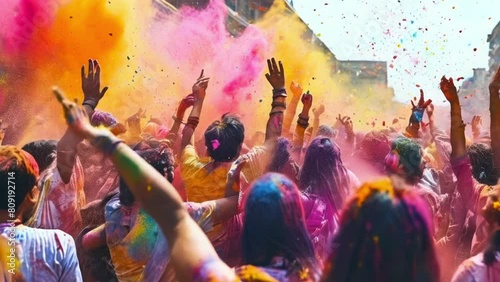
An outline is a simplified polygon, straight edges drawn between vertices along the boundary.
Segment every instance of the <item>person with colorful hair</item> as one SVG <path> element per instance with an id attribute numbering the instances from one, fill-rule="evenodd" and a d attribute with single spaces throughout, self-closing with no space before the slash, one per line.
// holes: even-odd
<path id="1" fill-rule="evenodd" d="M 236 273 L 222 262 L 202 230 L 192 218 L 178 194 L 169 182 L 158 172 L 117 138 L 108 132 L 91 127 L 83 110 L 65 98 L 59 91 L 55 92 L 63 107 L 70 130 L 89 140 L 110 157 L 134 197 L 160 226 L 170 247 L 170 259 L 178 279 L 182 281 L 236 281 Z M 264 268 L 244 267 L 237 270 L 238 274 L 244 277 L 266 277 L 266 281 L 276 281 L 275 277 L 298 275 L 299 280 L 311 278 L 317 280 L 320 274 L 313 247 L 306 230 L 303 208 L 300 199 L 300 192 L 292 181 L 281 175 L 271 174 L 253 184 L 245 197 L 245 219 L 243 235 L 244 263 L 255 264 Z M 275 232 L 258 232 L 259 236 L 252 235 L 259 230 L 267 230 L 266 227 L 273 228 Z M 261 271 L 269 268 L 268 275 Z M 233 188 L 231 183 L 226 187 Z"/>
<path id="2" fill-rule="evenodd" d="M 109 200 L 105 208 L 106 223 L 83 235 L 82 245 L 85 250 L 92 250 L 106 244 L 110 251 L 113 268 L 119 281 L 160 281 L 164 275 L 173 275 L 166 272 L 169 259 L 167 242 L 157 223 L 141 207 L 122 178 L 120 178 L 119 193 Z M 200 203 L 184 203 L 190 215 L 205 232 L 210 231 L 213 225 L 226 220 L 235 214 L 236 208 L 237 196 Z M 159 172 L 171 183 L 174 178 L 174 159 L 172 150 L 164 145 L 154 148 L 136 151 L 145 161 Z"/>
<path id="3" fill-rule="evenodd" d="M 331 255 L 326 265 L 322 281 L 337 282 L 353 282 L 357 281 L 390 282 L 404 281 L 413 282 L 438 282 L 440 278 L 440 271 L 434 245 L 432 221 L 431 215 L 424 201 L 412 190 L 408 188 L 404 179 L 394 176 L 363 184 L 346 204 L 342 210 L 340 216 L 339 229 L 332 241 Z"/>
<path id="4" fill-rule="evenodd" d="M 243 223 L 242 242 L 243 246 L 242 257 L 242 265 L 256 265 L 279 281 L 301 281 L 309 279 L 316 281 L 321 276 L 320 264 L 316 258 L 314 248 L 307 229 L 305 215 L 301 199 L 301 193 L 293 181 L 283 175 L 275 173 L 267 173 L 252 183 L 243 200 Z"/>
<path id="5" fill-rule="evenodd" d="M 428 206 L 433 215 L 437 214 L 439 208 L 442 200 L 440 195 L 437 194 L 431 187 L 431 186 L 424 182 L 425 178 L 423 178 L 424 174 L 425 164 L 423 160 L 423 149 L 414 140 L 404 137 L 396 138 L 392 143 L 390 152 L 385 159 L 385 164 L 387 173 L 397 175 L 405 179 L 406 183 L 411 186 L 425 199 L 428 204 Z"/>
<path id="6" fill-rule="evenodd" d="M 39 168 L 33 157 L 28 153 L 13 146 L 0 146 L 0 192 L 1 196 L 0 207 L 0 236 L 7 240 L 8 248 L 0 243 L 0 251 L 2 255 L 7 252 L 10 257 L 1 257 L 0 262 L 4 265 L 0 268 L 7 272 L 2 273 L 0 277 L 6 276 L 13 281 L 37 281 L 41 279 L 45 281 L 82 281 L 82 278 L 76 253 L 75 242 L 70 235 L 60 230 L 32 228 L 23 224 L 21 220 L 31 213 L 37 198 L 38 190 L 36 186 L 39 175 Z"/>
<path id="7" fill-rule="evenodd" d="M 329 138 L 318 136 L 310 144 L 307 150 L 302 168 L 300 172 L 299 185 L 304 198 L 303 200 L 307 216 L 308 227 L 315 243 L 315 247 L 321 259 L 325 259 L 328 253 L 327 249 L 330 240 L 337 228 L 338 218 L 338 213 L 351 194 L 360 184 L 358 178 L 348 169 L 344 165 L 341 158 L 340 148 Z M 317 212 L 320 205 L 325 207 L 325 215 L 321 215 Z M 313 222 L 319 223 L 314 226 Z"/>

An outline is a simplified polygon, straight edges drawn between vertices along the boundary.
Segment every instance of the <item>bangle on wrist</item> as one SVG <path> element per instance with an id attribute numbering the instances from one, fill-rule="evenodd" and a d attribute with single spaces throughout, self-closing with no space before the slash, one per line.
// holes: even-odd
<path id="1" fill-rule="evenodd" d="M 189 117 L 187 122 L 186 125 L 188 127 L 192 128 L 194 130 L 197 126 L 199 122 L 199 117 Z"/>
<path id="2" fill-rule="evenodd" d="M 286 103 L 284 102 L 272 102 L 271 107 L 272 105 L 272 108 L 278 107 L 282 107 L 286 109 Z"/>
<path id="3" fill-rule="evenodd" d="M 91 144 L 100 150 L 106 155 L 108 156 L 112 154 L 120 143 L 124 143 L 122 140 L 108 136 L 104 135 L 99 135 L 101 136 L 98 136 L 90 142 Z"/>
<path id="4" fill-rule="evenodd" d="M 307 121 L 309 120 L 309 116 L 305 117 L 302 116 L 302 114 L 299 114 L 298 117 L 299 119 Z"/>
<path id="5" fill-rule="evenodd" d="M 299 118 L 297 121 L 297 124 L 302 127 L 305 128 L 307 128 L 309 125 L 308 120 L 303 119 Z"/>
<path id="6" fill-rule="evenodd" d="M 279 97 L 287 97 L 286 89 L 284 88 L 276 88 L 278 89 L 273 89 L 273 99 Z"/>
<path id="7" fill-rule="evenodd" d="M 83 101 L 82 105 L 86 105 L 92 107 L 90 108 L 95 109 L 98 103 L 97 101 L 91 99 L 87 99 Z"/>
<path id="8" fill-rule="evenodd" d="M 279 111 L 272 111 L 269 115 L 271 116 L 275 114 L 281 113 L 282 115 L 284 112 L 285 111 L 281 111 L 277 110 Z"/>

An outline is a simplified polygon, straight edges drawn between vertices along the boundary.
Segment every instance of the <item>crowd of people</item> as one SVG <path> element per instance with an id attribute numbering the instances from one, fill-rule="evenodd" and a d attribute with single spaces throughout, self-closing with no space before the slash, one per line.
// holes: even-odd
<path id="1" fill-rule="evenodd" d="M 320 105 L 313 107 L 314 96 L 292 81 L 289 90 L 282 62 L 273 58 L 267 61 L 272 100 L 265 132 L 248 133 L 237 113 L 226 113 L 209 125 L 200 141 L 194 138 L 209 90 L 209 80 L 202 70 L 190 94 L 180 101 L 172 123 L 154 118 L 142 125 L 142 109 L 121 123 L 110 113 L 97 110 L 100 100 L 105 98 L 107 87 L 101 88 L 101 68 L 97 60 L 89 60 L 88 69 L 81 69 L 83 102 L 80 106 L 54 87 L 53 92 L 62 106 L 68 129 L 59 140 L 35 140 L 22 146 L 0 144 L 0 281 L 349 281 L 436 281 L 473 282 L 500 281 L 500 67 L 489 85 L 491 123 L 489 132 L 482 129 L 482 118 L 476 115 L 472 122 L 473 136 L 466 137 L 458 92 L 452 78 L 441 77 L 440 88 L 450 107 L 449 128 L 441 129 L 435 124 L 434 105 L 422 95 L 412 106 L 407 126 L 357 133 L 350 118 L 340 116 L 334 121 L 319 120 L 327 109 Z"/>

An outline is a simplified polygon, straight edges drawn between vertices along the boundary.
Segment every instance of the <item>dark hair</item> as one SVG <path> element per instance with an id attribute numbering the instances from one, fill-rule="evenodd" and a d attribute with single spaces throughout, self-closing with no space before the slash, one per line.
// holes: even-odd
<path id="1" fill-rule="evenodd" d="M 282 256 L 291 262 L 296 262 L 302 267 L 308 269 L 312 275 L 319 275 L 319 269 L 312 243 L 306 228 L 304 213 L 299 192 L 295 184 L 285 176 L 277 173 L 267 173 L 252 183 L 244 200 L 244 216 L 242 240 L 243 252 L 243 263 L 258 266 L 269 266 L 274 256 Z"/>
<path id="2" fill-rule="evenodd" d="M 37 163 L 39 167 L 40 173 L 42 172 L 54 162 L 55 158 L 55 154 L 57 147 L 57 140 L 38 140 L 26 144 L 21 149 L 29 153 L 33 156 Z"/>
<path id="3" fill-rule="evenodd" d="M 241 122 L 238 117 L 226 114 L 222 116 L 220 121 L 218 120 L 214 121 L 207 129 L 204 134 L 205 142 L 209 156 L 216 161 L 223 162 L 229 162 L 234 160 L 239 155 L 244 138 L 244 126 Z"/>
<path id="4" fill-rule="evenodd" d="M 299 179 L 299 188 L 307 194 L 318 196 L 324 201 L 327 206 L 328 217 L 331 218 L 340 210 L 343 204 L 348 198 L 352 184 L 348 175 L 348 171 L 343 164 L 339 147 L 329 138 L 319 136 L 313 140 L 307 149 Z"/>
<path id="5" fill-rule="evenodd" d="M 490 238 L 487 246 L 483 254 L 483 262 L 488 266 L 492 266 L 497 260 L 496 258 L 497 254 L 500 250 L 500 229 L 496 229 L 490 236 Z"/>
<path id="6" fill-rule="evenodd" d="M 341 213 L 339 230 L 332 242 L 332 251 L 325 270 L 324 281 L 346 282 L 369 281 L 379 282 L 386 281 L 397 281 L 418 282 L 439 281 L 440 277 L 438 264 L 432 234 L 432 218 L 424 200 L 419 197 L 414 191 L 406 188 L 403 179 L 396 179 L 384 178 L 377 181 L 365 184 L 359 188 L 356 194 L 344 207 Z"/>
<path id="7" fill-rule="evenodd" d="M 285 165 L 289 162 L 290 158 L 290 152 L 291 142 L 287 138 L 283 137 L 279 137 L 277 140 L 276 145 L 273 150 L 270 162 L 268 166 L 267 171 L 272 172 L 276 172 L 281 173 Z"/>
<path id="8" fill-rule="evenodd" d="M 175 161 L 173 153 L 171 149 L 166 146 L 160 146 L 156 148 L 139 151 L 135 152 L 145 160 L 155 169 L 159 172 L 170 182 L 172 182 L 174 178 Z M 126 206 L 130 206 L 136 201 L 128 186 L 125 182 L 121 176 L 119 179 L 119 186 L 120 196 L 119 194 L 120 203 Z"/>
<path id="9" fill-rule="evenodd" d="M 28 153 L 19 149 L 14 146 L 0 146 L 0 192 L 2 195 L 0 203 L 0 210 L 9 210 L 9 201 L 12 195 L 9 197 L 9 191 L 14 191 L 10 189 L 9 181 L 13 181 L 15 184 L 14 203 L 10 203 L 10 206 L 20 207 L 28 193 L 32 190 L 36 183 L 39 173 L 38 166 L 32 156 Z"/>
<path id="10" fill-rule="evenodd" d="M 496 185 L 500 176 L 499 172 L 494 168 L 493 159 L 493 152 L 490 146 L 480 143 L 473 143 L 468 149 L 468 153 L 471 163 L 473 177 L 480 183 L 492 186 Z"/>
<path id="11" fill-rule="evenodd" d="M 485 219 L 490 225 L 496 225 L 500 224 L 500 207 L 499 196 L 500 190 L 497 189 L 490 192 L 488 201 L 487 201 L 485 209 L 482 211 L 482 215 Z M 490 236 L 488 244 L 485 249 L 483 255 L 483 261 L 487 266 L 491 266 L 497 261 L 496 256 L 500 249 L 500 229 L 496 229 Z"/>

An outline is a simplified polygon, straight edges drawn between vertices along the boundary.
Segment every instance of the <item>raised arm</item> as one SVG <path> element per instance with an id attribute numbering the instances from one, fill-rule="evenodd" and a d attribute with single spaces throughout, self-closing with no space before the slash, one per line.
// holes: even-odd
<path id="1" fill-rule="evenodd" d="M 344 127 L 346 133 L 346 137 L 345 142 L 353 147 L 354 147 L 355 135 L 351 118 L 348 116 L 341 117 L 340 113 L 338 119 L 340 122 Z"/>
<path id="2" fill-rule="evenodd" d="M 290 86 L 290 89 L 292 93 L 292 97 L 287 107 L 284 118 L 283 125 L 283 129 L 286 134 L 289 134 L 291 130 L 291 126 L 296 113 L 297 107 L 301 99 L 302 91 L 303 91 L 300 85 L 294 81 L 293 80 Z"/>
<path id="3" fill-rule="evenodd" d="M 287 96 L 285 86 L 285 78 L 284 69 L 281 61 L 279 61 L 279 69 L 274 57 L 270 60 L 268 59 L 267 61 L 269 72 L 266 76 L 267 79 L 273 88 L 273 98 L 272 107 L 268 121 L 266 127 L 266 144 L 270 141 L 276 141 L 278 137 L 280 137 L 282 133 L 283 119 L 283 115 L 286 108 L 286 100 Z"/>
<path id="4" fill-rule="evenodd" d="M 320 123 L 320 116 L 324 113 L 325 109 L 324 105 L 320 105 L 317 109 L 313 109 L 313 127 L 311 135 L 311 139 L 315 138 L 317 135 L 319 129 Z"/>
<path id="5" fill-rule="evenodd" d="M 209 79 L 210 78 L 204 77 L 204 71 L 202 70 L 200 75 L 196 82 L 192 87 L 194 98 L 194 103 L 186 125 L 183 130 L 182 134 L 181 147 L 182 152 L 187 145 L 194 145 L 194 131 L 198 124 L 202 109 L 207 87 L 208 87 Z"/>
<path id="6" fill-rule="evenodd" d="M 184 98 L 181 101 L 178 107 L 177 112 L 175 116 L 172 116 L 174 123 L 170 130 L 169 135 L 168 133 L 167 139 L 171 141 L 171 143 L 175 143 L 177 139 L 179 129 L 181 124 L 184 117 L 185 111 L 190 107 L 194 105 L 194 103 L 195 99 L 193 94 L 189 94 Z"/>
<path id="7" fill-rule="evenodd" d="M 194 222 L 185 208 L 181 198 L 172 185 L 158 172 L 120 140 L 107 131 L 94 128 L 89 124 L 85 110 L 65 98 L 60 92 L 56 90 L 56 95 L 63 106 L 69 129 L 76 134 L 87 139 L 95 146 L 110 157 L 120 175 L 125 181 L 136 199 L 149 214 L 155 219 L 162 229 L 170 247 L 170 258 L 179 281 L 192 281 L 196 272 L 204 263 L 212 261 L 214 267 L 218 269 L 218 276 L 222 275 L 228 281 L 235 278 L 231 269 L 221 262 L 210 242 L 198 225 Z"/>
<path id="8" fill-rule="evenodd" d="M 481 136 L 482 126 L 482 117 L 479 115 L 474 115 L 471 122 L 472 132 L 473 136 L 473 140 L 474 142 L 478 142 Z"/>
<path id="9" fill-rule="evenodd" d="M 141 119 L 146 118 L 146 110 L 142 110 L 142 108 L 141 107 L 138 111 L 128 118 L 127 118 L 126 122 L 128 129 L 128 138 L 133 142 L 140 140 L 140 136 L 142 131 L 141 128 Z"/>
<path id="10" fill-rule="evenodd" d="M 500 87 L 500 66 L 489 85 L 490 99 L 490 107 L 491 123 L 490 127 L 491 143 L 492 148 L 494 157 L 494 164 L 497 169 L 500 169 L 500 99 L 499 95 Z"/>
<path id="11" fill-rule="evenodd" d="M 313 96 L 310 93 L 306 93 L 302 95 L 301 101 L 303 105 L 302 112 L 298 115 L 297 124 L 295 128 L 295 133 L 293 137 L 292 144 L 292 158 L 297 162 L 299 162 L 301 157 L 302 149 L 304 141 L 304 137 L 305 131 L 309 125 L 309 112 L 311 108 L 313 100 Z"/>
<path id="12" fill-rule="evenodd" d="M 465 125 L 462 119 L 461 108 L 457 90 L 453 82 L 453 78 L 446 79 L 444 75 L 441 80 L 440 85 L 441 90 L 446 98 L 450 104 L 450 114 L 451 120 L 450 137 L 452 149 L 451 155 L 451 159 L 456 159 L 464 156 L 467 154 L 466 150 Z"/>
<path id="13" fill-rule="evenodd" d="M 425 100 L 423 91 L 421 88 L 420 93 L 420 98 L 418 103 L 416 106 L 411 100 L 412 108 L 412 113 L 409 120 L 409 123 L 406 129 L 406 133 L 411 137 L 414 138 L 418 138 L 419 134 L 420 126 L 421 121 L 422 123 L 423 114 L 427 106 L 431 104 L 433 100 Z"/>
<path id="14" fill-rule="evenodd" d="M 84 94 L 84 99 L 82 104 L 86 111 L 88 117 L 91 117 L 100 100 L 102 99 L 108 88 L 107 86 L 100 90 L 100 75 L 101 71 L 99 63 L 95 60 L 89 59 L 89 66 L 88 75 L 85 75 L 85 68 L 83 65 L 81 71 L 82 89 Z M 76 159 L 76 147 L 83 139 L 72 132 L 67 130 L 58 142 L 57 149 L 57 167 L 62 180 L 66 185 L 70 181 Z"/>

